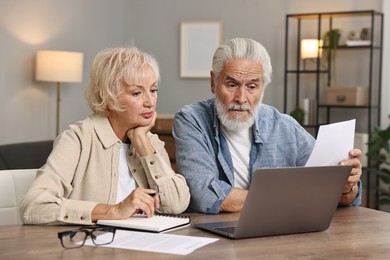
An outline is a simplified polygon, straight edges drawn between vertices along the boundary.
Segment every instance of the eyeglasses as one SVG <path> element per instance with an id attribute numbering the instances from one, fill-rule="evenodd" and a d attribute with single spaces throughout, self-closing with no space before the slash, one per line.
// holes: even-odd
<path id="1" fill-rule="evenodd" d="M 92 241 L 96 246 L 110 244 L 114 240 L 116 229 L 113 227 L 82 227 L 77 230 L 66 231 L 58 233 L 58 237 L 61 241 L 62 246 L 65 248 L 78 248 L 83 246 L 88 236 L 90 236 Z"/>

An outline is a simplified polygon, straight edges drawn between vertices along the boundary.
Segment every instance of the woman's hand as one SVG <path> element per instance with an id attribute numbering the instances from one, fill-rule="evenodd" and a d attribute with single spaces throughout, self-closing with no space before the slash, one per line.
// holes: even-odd
<path id="1" fill-rule="evenodd" d="M 121 202 L 115 205 L 101 204 L 97 204 L 92 213 L 92 221 L 96 221 L 100 219 L 126 219 L 139 212 L 145 212 L 146 216 L 149 217 L 153 216 L 155 209 L 159 209 L 159 205 L 160 203 L 158 195 L 154 196 L 152 195 L 157 191 L 150 189 L 136 188 L 132 193 Z"/>
<path id="2" fill-rule="evenodd" d="M 127 135 L 139 156 L 143 157 L 144 156 L 150 155 L 155 153 L 155 149 L 154 148 L 151 144 L 149 139 L 146 134 L 152 129 L 155 123 L 157 117 L 157 113 L 155 112 L 153 116 L 153 118 L 150 124 L 146 126 L 140 127 L 142 126 L 138 127 L 128 130 Z"/>
<path id="3" fill-rule="evenodd" d="M 159 209 L 159 199 L 158 195 L 155 196 L 151 195 L 157 191 L 149 189 L 136 188 L 132 193 L 121 202 L 116 205 L 117 209 L 118 218 L 125 219 L 141 211 L 145 213 L 147 217 L 151 217 L 154 213 L 156 208 Z"/>
<path id="4" fill-rule="evenodd" d="M 157 114 L 158 113 L 154 112 L 152 120 L 150 124 L 146 126 L 141 126 L 131 129 L 127 132 L 127 136 L 133 144 L 133 140 L 135 140 L 137 136 L 143 135 L 147 136 L 145 135 L 152 129 L 155 124 L 156 118 L 157 118 Z"/>

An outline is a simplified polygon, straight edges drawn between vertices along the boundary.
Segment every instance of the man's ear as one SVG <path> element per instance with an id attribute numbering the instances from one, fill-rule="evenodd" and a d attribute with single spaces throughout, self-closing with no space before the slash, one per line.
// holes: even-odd
<path id="1" fill-rule="evenodd" d="M 211 91 L 214 95 L 215 93 L 215 75 L 213 71 L 210 71 L 210 81 Z"/>

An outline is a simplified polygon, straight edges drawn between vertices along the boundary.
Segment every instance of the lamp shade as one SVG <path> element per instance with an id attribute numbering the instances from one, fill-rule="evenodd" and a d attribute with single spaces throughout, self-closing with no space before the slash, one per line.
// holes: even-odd
<path id="1" fill-rule="evenodd" d="M 323 42 L 322 40 L 314 39 L 305 39 L 301 40 L 301 57 L 302 59 L 313 58 L 317 58 L 319 54 L 319 57 L 323 56 L 322 55 L 322 46 Z"/>
<path id="2" fill-rule="evenodd" d="M 36 79 L 41 81 L 62 82 L 82 82 L 83 62 L 83 53 L 78 52 L 56 51 L 48 51 L 38 51 L 36 58 Z"/>

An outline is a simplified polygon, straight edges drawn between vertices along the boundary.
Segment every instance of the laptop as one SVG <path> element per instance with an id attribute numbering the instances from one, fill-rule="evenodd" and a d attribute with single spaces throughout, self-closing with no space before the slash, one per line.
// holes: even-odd
<path id="1" fill-rule="evenodd" d="M 329 226 L 343 191 L 344 187 L 353 166 L 320 166 L 318 167 L 302 167 L 268 168 L 257 169 L 252 177 L 251 183 L 246 200 L 238 221 L 203 223 L 194 224 L 195 227 L 235 239 L 300 233 L 320 231 L 326 230 Z"/>

